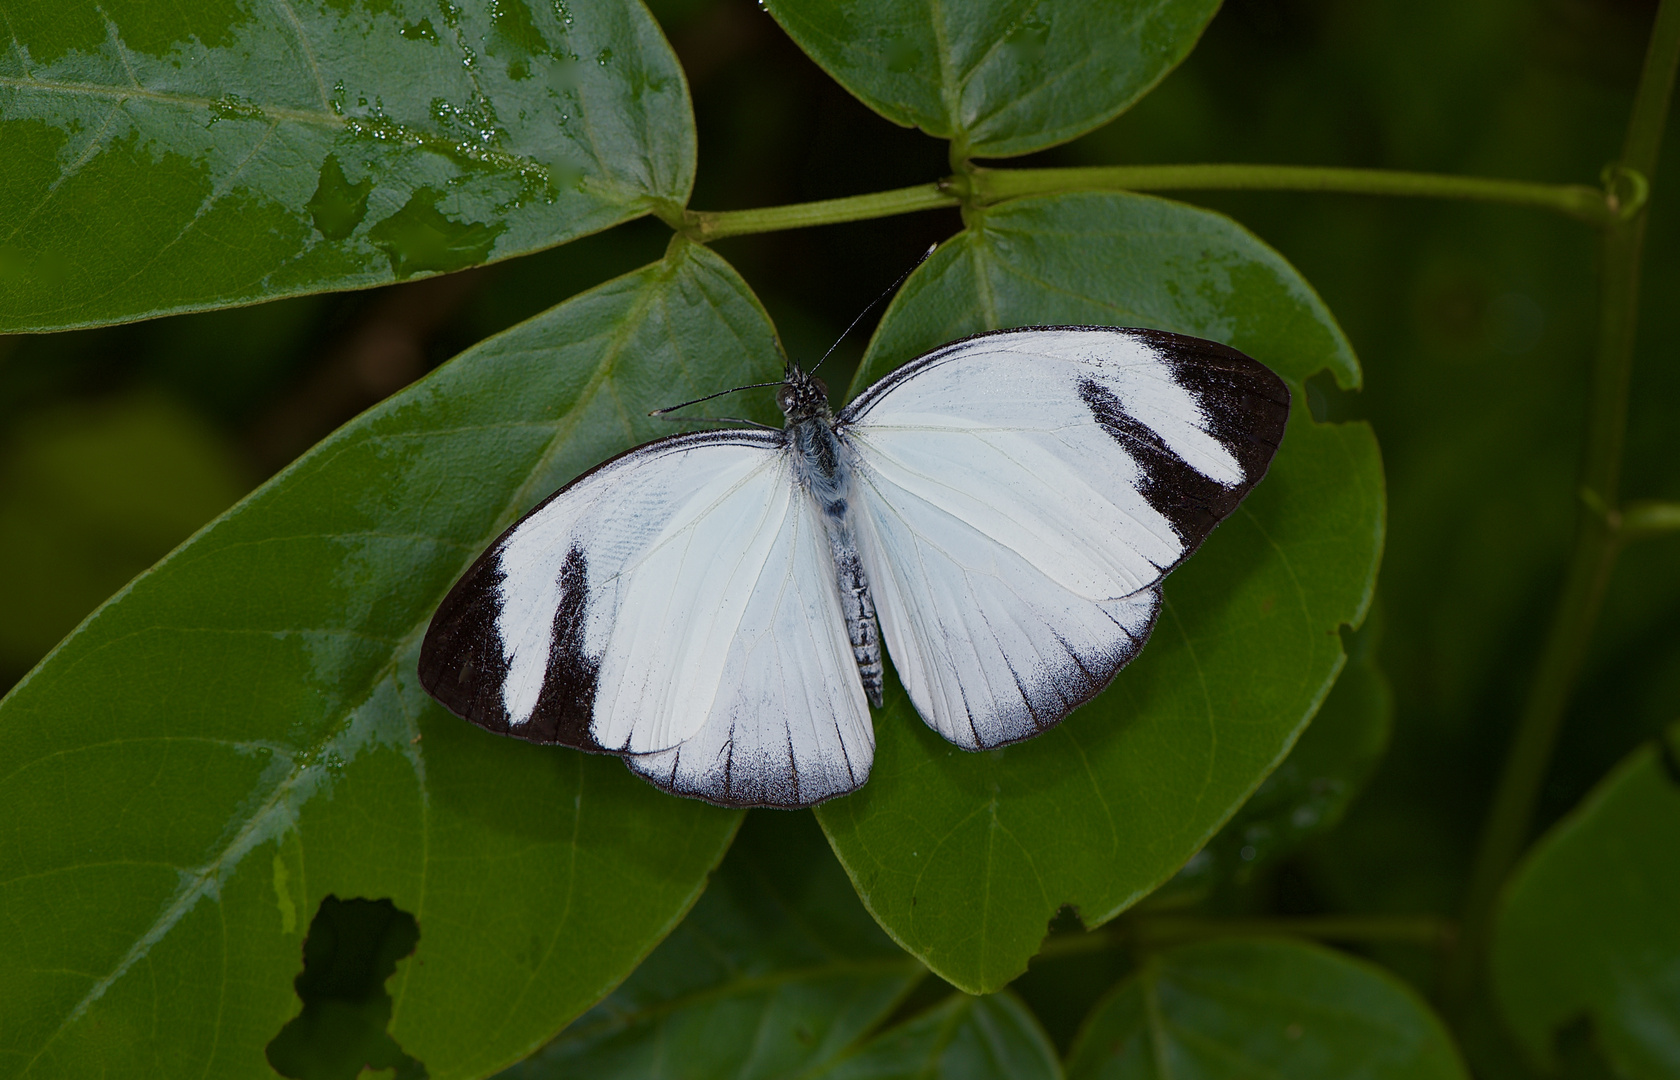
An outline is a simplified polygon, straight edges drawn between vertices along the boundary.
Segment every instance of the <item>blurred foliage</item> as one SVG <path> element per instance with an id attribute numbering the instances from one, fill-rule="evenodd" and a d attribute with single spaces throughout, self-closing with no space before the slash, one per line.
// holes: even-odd
<path id="1" fill-rule="evenodd" d="M 1455 911 L 1482 812 L 1554 600 L 1573 519 L 1586 373 L 1594 332 L 1594 235 L 1579 223 L 1513 208 L 1314 194 L 1194 193 L 1189 200 L 1230 214 L 1280 251 L 1321 292 L 1363 360 L 1366 388 L 1356 395 L 1313 384 L 1315 411 L 1372 422 L 1382 443 L 1390 503 L 1376 662 L 1392 684 L 1393 741 L 1373 780 L 1336 828 L 1259 860 L 1217 889 L 1190 890 L 1182 900 L 1253 915 Z M 0 629 L 0 685 L 16 679 L 105 594 L 319 438 L 455 352 L 582 289 L 658 257 L 669 231 L 643 220 L 561 247 L 448 278 L 73 333 L 0 339 L 0 566 L 7 577 Z M 1185 63 L 1127 114 L 1098 132 L 1020 162 L 1035 165 L 1240 161 L 1384 167 L 1590 183 L 1617 151 L 1655 2 L 1651 0 L 1228 0 Z M 662 0 L 653 6 L 691 81 L 700 136 L 695 208 L 728 209 L 825 198 L 924 182 L 947 171 L 944 145 L 877 117 L 835 84 L 752 5 L 734 0 Z M 1539 827 L 1572 809 L 1614 764 L 1673 721 L 1680 696 L 1680 541 L 1665 537 L 1628 550 L 1619 568 L 1547 784 Z M 900 269 L 961 226 L 955 210 L 725 241 L 716 245 L 760 294 L 794 357 L 817 356 Z M 1673 124 L 1653 194 L 1624 486 L 1628 497 L 1680 498 L 1680 456 L 1673 451 L 1680 331 L 1680 204 Z M 1120 950 L 1041 963 L 1019 983 L 1023 998 L 1058 1045 L 1134 961 Z M 1439 958 L 1424 946 L 1390 943 L 1368 951 L 1428 993 Z M 1463 1046 L 1472 1065 L 1513 1061 L 1490 1028 Z M 858 331 L 837 350 L 831 386 L 860 358 L 867 334 Z M 1265 809 L 1265 788 L 1233 828 L 1251 828 Z M 1229 859 L 1230 831 L 1208 858 Z"/>
<path id="2" fill-rule="evenodd" d="M 1353 1077 L 1458 1080 L 1466 1075 L 1457 1051 L 1439 1019 L 1413 994 L 1382 970 L 1317 947 L 1274 939 L 1201 942 L 1167 950 L 1148 959 L 1092 1011 L 1067 1059 L 1070 1080 L 1227 1080 L 1264 1075 L 1304 1079 Z"/>
<path id="3" fill-rule="evenodd" d="M 1494 972 L 1501 1004 L 1520 1042 L 1535 1061 L 1551 1065 L 1554 1052 L 1567 1071 L 1586 1046 L 1610 1062 L 1616 1075 L 1656 1078 L 1673 1074 L 1675 1033 L 1680 1031 L 1680 886 L 1680 863 L 1662 856 L 1680 849 L 1680 725 L 1656 745 L 1634 752 L 1538 843 L 1510 882 L 1494 952 Z"/>

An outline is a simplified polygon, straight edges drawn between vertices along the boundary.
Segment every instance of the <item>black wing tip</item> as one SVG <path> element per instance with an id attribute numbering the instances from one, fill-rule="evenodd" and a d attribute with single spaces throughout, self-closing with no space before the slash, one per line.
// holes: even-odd
<path id="1" fill-rule="evenodd" d="M 504 732 L 508 722 L 500 693 L 505 673 L 495 632 L 493 599 L 500 571 L 488 555 L 477 560 L 453 586 L 433 616 L 423 639 L 416 669 L 420 683 L 427 693 L 455 715 L 492 731 Z"/>
<path id="2" fill-rule="evenodd" d="M 508 666 L 495 624 L 499 608 L 498 588 L 503 578 L 496 544 L 486 551 L 455 583 L 435 613 L 422 642 L 416 671 L 422 688 L 454 715 L 494 734 L 542 745 L 560 745 L 591 753 L 615 753 L 595 740 L 590 730 L 597 665 L 579 651 L 578 604 L 563 602 L 557 614 L 543 687 L 529 720 L 513 724 L 503 696 Z M 588 568 L 575 548 L 561 575 L 570 597 L 583 597 L 582 579 Z"/>

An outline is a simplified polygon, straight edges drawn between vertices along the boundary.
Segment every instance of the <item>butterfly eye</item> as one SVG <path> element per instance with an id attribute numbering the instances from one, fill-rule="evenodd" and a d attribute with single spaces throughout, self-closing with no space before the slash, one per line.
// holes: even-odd
<path id="1" fill-rule="evenodd" d="M 791 415 L 795 407 L 796 395 L 791 385 L 784 384 L 778 391 L 777 400 L 780 410 L 786 415 Z"/>

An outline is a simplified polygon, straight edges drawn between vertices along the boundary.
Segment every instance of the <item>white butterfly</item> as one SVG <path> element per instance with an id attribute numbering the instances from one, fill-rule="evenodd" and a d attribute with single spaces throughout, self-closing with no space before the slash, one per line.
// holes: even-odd
<path id="1" fill-rule="evenodd" d="M 985 333 L 948 344 L 894 371 L 833 416 L 821 381 L 790 364 L 779 393 L 785 429 L 711 431 L 657 440 L 607 461 L 565 486 L 502 535 L 453 587 L 429 627 L 418 668 L 425 688 L 455 713 L 496 733 L 622 756 L 632 770 L 665 790 L 729 806 L 805 807 L 855 790 L 868 779 L 875 745 L 869 706 L 882 704 L 881 638 L 916 711 L 936 732 L 967 751 L 997 747 L 1042 733 L 1101 690 L 1144 645 L 1160 606 L 1160 585 L 1263 476 L 1283 433 L 1290 403 L 1286 385 L 1264 366 L 1222 345 L 1159 331 L 1097 327 L 1042 327 Z"/>

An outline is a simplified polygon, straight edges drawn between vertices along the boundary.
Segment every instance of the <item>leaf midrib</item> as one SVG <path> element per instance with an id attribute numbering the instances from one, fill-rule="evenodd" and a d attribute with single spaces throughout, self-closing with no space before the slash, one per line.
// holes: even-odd
<path id="1" fill-rule="evenodd" d="M 133 86 L 111 86 L 99 84 L 7 76 L 0 76 L 0 87 L 70 95 L 123 100 L 135 98 L 207 112 L 220 103 L 218 99 L 182 94 L 161 92 Z M 270 120 L 275 119 L 334 128 L 345 128 L 346 119 L 329 111 L 295 109 L 278 106 L 258 105 L 262 116 L 228 117 L 225 122 Z"/>

